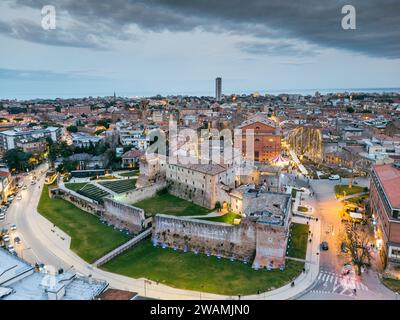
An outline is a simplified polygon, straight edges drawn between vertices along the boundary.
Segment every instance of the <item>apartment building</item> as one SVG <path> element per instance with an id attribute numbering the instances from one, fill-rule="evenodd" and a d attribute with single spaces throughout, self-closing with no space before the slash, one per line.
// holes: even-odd
<path id="1" fill-rule="evenodd" d="M 370 202 L 371 210 L 376 222 L 377 245 L 382 248 L 386 262 L 400 264 L 400 162 L 393 164 L 387 164 L 374 166 L 371 173 L 370 188 Z"/>

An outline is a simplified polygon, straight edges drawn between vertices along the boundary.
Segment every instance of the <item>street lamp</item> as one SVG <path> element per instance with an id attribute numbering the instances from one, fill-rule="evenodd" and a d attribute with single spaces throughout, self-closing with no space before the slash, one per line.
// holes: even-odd
<path id="1" fill-rule="evenodd" d="M 23 260 L 24 259 L 23 256 L 24 251 L 29 250 L 32 248 L 30 247 L 26 248 L 21 250 L 21 259 Z"/>
<path id="2" fill-rule="evenodd" d="M 146 298 L 147 296 L 147 285 L 146 287 L 147 284 L 151 285 L 151 281 L 145 279 L 144 282 L 144 293 Z"/>

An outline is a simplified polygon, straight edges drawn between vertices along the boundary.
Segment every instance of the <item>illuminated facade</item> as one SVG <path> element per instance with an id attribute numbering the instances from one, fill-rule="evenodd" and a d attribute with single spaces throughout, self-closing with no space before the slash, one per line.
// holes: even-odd
<path id="1" fill-rule="evenodd" d="M 252 160 L 252 156 L 255 161 L 264 162 L 270 162 L 281 154 L 281 137 L 280 132 L 273 121 L 261 116 L 243 122 L 238 128 L 242 130 L 242 158 Z M 254 130 L 254 152 L 252 152 L 251 148 L 247 145 L 246 140 L 247 130 Z"/>
<path id="2" fill-rule="evenodd" d="M 400 164 L 387 164 L 374 167 L 371 173 L 370 188 L 370 203 L 371 211 L 376 221 L 376 240 L 378 248 L 381 243 L 384 255 L 388 262 L 400 264 Z"/>

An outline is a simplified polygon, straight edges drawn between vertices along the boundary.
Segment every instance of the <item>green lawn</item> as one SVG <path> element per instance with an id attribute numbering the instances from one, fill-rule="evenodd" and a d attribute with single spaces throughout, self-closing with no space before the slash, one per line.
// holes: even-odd
<path id="1" fill-rule="evenodd" d="M 68 234 L 72 238 L 71 243 L 71 249 L 82 258 L 86 261 L 90 263 L 94 261 L 115 248 L 119 246 L 131 238 L 131 237 L 101 223 L 98 218 L 77 208 L 73 204 L 61 199 L 51 199 L 48 194 L 48 186 L 44 185 L 38 208 L 38 212 L 58 227 Z"/>
<path id="2" fill-rule="evenodd" d="M 102 269 L 135 278 L 144 277 L 151 280 L 177 288 L 229 295 L 246 295 L 261 292 L 280 287 L 288 283 L 298 276 L 302 271 L 305 263 L 287 260 L 285 271 L 275 270 L 268 271 L 264 269 L 256 271 L 252 269 L 250 264 L 244 264 L 238 261 L 232 262 L 227 259 L 219 259 L 202 254 L 186 253 L 152 246 L 151 241 L 143 241 L 133 248 L 102 266 Z"/>
<path id="3" fill-rule="evenodd" d="M 382 278 L 382 280 L 383 284 L 391 290 L 395 292 L 396 292 L 400 293 L 400 280 L 398 280 L 387 278 Z"/>
<path id="4" fill-rule="evenodd" d="M 133 170 L 135 171 L 131 171 L 120 174 L 118 175 L 125 177 L 133 177 L 141 175 L 139 174 L 141 173 L 137 170 Z"/>
<path id="5" fill-rule="evenodd" d="M 220 216 L 216 217 L 204 218 L 198 218 L 198 219 L 211 221 L 215 222 L 219 222 L 231 224 L 234 224 L 234 219 L 240 219 L 242 218 L 241 215 L 232 212 L 228 212 L 227 214 Z"/>
<path id="6" fill-rule="evenodd" d="M 145 212 L 146 216 L 151 216 L 157 214 L 157 213 L 164 214 L 180 216 L 203 215 L 207 214 L 212 211 L 206 208 L 197 205 L 191 202 L 181 199 L 170 194 L 166 192 L 159 192 L 154 196 L 150 198 L 143 200 L 133 204 L 135 207 L 142 208 Z"/>
<path id="7" fill-rule="evenodd" d="M 357 205 L 361 205 L 364 199 L 366 199 L 370 196 L 367 194 L 359 196 L 358 196 L 346 199 L 345 202 L 353 203 L 353 204 Z"/>
<path id="8" fill-rule="evenodd" d="M 355 186 L 353 185 L 351 189 L 350 189 L 348 185 L 336 185 L 335 188 L 335 192 L 336 196 L 341 197 L 345 195 L 345 196 L 349 196 L 350 195 L 364 192 L 364 188 L 359 186 Z"/>
<path id="9" fill-rule="evenodd" d="M 309 225 L 303 224 L 292 223 L 292 227 L 290 235 L 290 239 L 288 242 L 288 252 L 287 256 L 295 258 L 305 259 L 306 255 L 308 241 L 308 237 Z"/>
<path id="10" fill-rule="evenodd" d="M 76 192 L 77 191 L 84 187 L 87 183 L 83 182 L 85 183 L 65 183 L 65 187 L 71 190 Z"/>
<path id="11" fill-rule="evenodd" d="M 298 208 L 297 208 L 299 212 L 304 212 L 302 213 L 307 212 L 308 212 L 308 208 L 303 206 L 298 206 Z"/>
<path id="12" fill-rule="evenodd" d="M 107 192 L 92 184 L 88 183 L 82 188 L 77 191 L 80 194 L 84 196 L 94 200 L 100 203 L 103 203 L 103 198 L 111 194 Z"/>
<path id="13" fill-rule="evenodd" d="M 103 182 L 99 182 L 101 185 L 117 193 L 121 193 L 129 191 L 135 189 L 136 185 L 136 180 L 130 179 L 126 179 L 122 180 L 110 181 Z"/>

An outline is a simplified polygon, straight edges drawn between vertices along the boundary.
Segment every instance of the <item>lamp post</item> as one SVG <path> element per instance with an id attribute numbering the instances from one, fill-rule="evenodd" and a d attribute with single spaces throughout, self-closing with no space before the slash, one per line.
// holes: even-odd
<path id="1" fill-rule="evenodd" d="M 30 247 L 26 248 L 21 250 L 21 259 L 23 260 L 24 259 L 23 256 L 24 251 L 29 250 L 32 248 Z"/>
<path id="2" fill-rule="evenodd" d="M 151 281 L 145 279 L 144 282 L 144 292 L 146 298 L 147 296 L 147 284 L 151 284 Z"/>

